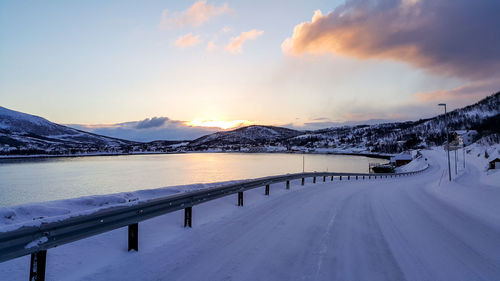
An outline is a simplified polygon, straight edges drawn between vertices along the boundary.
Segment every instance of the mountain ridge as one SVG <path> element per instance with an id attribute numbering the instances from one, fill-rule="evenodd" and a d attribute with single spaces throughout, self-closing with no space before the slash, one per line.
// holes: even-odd
<path id="1" fill-rule="evenodd" d="M 364 125 L 333 127 L 315 130 L 296 130 L 283 127 L 262 125 L 253 125 L 206 135 L 193 140 L 178 141 L 160 140 L 149 142 L 137 142 L 114 138 L 87 132 L 50 122 L 44 118 L 0 107 L 0 155 L 19 155 L 45 154 L 64 155 L 99 153 L 126 154 L 131 153 L 157 153 L 211 151 L 272 152 L 274 151 L 291 152 L 301 151 L 318 152 L 396 153 L 406 150 L 444 144 L 445 138 L 445 114 L 433 117 L 415 121 L 391 122 L 372 125 Z M 499 134 L 500 115 L 499 113 L 500 91 L 471 105 L 448 112 L 446 116 L 449 128 L 453 135 L 455 130 L 478 130 L 480 135 L 489 134 Z"/>

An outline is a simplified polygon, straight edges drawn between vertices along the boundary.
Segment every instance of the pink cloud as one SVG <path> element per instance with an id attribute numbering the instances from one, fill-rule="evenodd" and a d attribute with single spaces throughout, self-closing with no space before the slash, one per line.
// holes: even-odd
<path id="1" fill-rule="evenodd" d="M 434 0 L 345 0 L 347 2 L 324 16 L 319 10 L 315 12 L 310 22 L 304 22 L 295 26 L 292 36 L 282 42 L 282 50 L 286 55 L 299 56 L 305 53 L 318 54 L 333 54 L 349 56 L 364 59 L 390 59 L 404 62 L 436 74 L 471 79 L 483 79 L 489 77 L 498 77 L 500 73 L 500 37 L 498 31 L 500 20 L 498 13 L 500 1 Z"/>
<path id="2" fill-rule="evenodd" d="M 423 92 L 417 93 L 413 96 L 420 102 L 446 102 L 452 100 L 458 102 L 459 100 L 461 104 L 470 104 L 487 96 L 492 94 L 500 89 L 500 81 L 494 79 L 490 80 L 484 80 L 472 82 L 466 84 L 452 89 L 444 90 L 439 90 L 427 92 Z"/>
<path id="3" fill-rule="evenodd" d="M 205 47 L 206 51 L 210 52 L 215 50 L 217 47 L 214 41 L 215 40 L 212 40 L 208 42 L 206 48 Z"/>
<path id="4" fill-rule="evenodd" d="M 199 38 L 199 35 L 194 35 L 191 33 L 186 34 L 186 35 L 178 37 L 175 43 L 176 46 L 182 49 L 188 47 L 194 46 L 201 43 L 202 42 Z"/>
<path id="5" fill-rule="evenodd" d="M 176 12 L 172 14 L 167 10 L 162 11 L 162 18 L 160 24 L 161 27 L 168 28 L 180 27 L 189 26 L 196 27 L 200 26 L 204 23 L 209 21 L 210 19 L 224 14 L 233 13 L 234 11 L 229 8 L 227 4 L 224 4 L 220 6 L 216 6 L 212 4 L 207 4 L 206 0 L 199 0 L 186 10 L 181 12 Z"/>
<path id="6" fill-rule="evenodd" d="M 241 53 L 242 51 L 242 47 L 245 41 L 249 40 L 253 40 L 257 38 L 263 34 L 263 31 L 254 29 L 246 32 L 242 32 L 239 36 L 232 38 L 228 44 L 226 45 L 225 50 L 231 53 Z"/>

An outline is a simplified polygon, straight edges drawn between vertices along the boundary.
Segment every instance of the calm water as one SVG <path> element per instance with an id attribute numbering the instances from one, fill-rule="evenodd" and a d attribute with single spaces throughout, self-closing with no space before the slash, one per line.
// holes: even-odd
<path id="1" fill-rule="evenodd" d="M 168 186 L 242 179 L 298 172 L 302 171 L 302 154 L 264 154 L 224 153 L 197 153 L 193 154 L 144 155 L 122 156 L 102 156 L 90 157 L 0 160 L 0 206 L 4 206 L 77 197 L 86 195 L 105 194 Z M 356 156 L 332 155 L 305 155 L 305 171 L 368 172 L 368 162 L 386 162 L 385 160 Z"/>

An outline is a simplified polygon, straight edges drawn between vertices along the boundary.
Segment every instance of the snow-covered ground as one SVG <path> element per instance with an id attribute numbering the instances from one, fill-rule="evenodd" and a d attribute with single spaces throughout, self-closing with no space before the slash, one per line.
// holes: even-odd
<path id="1" fill-rule="evenodd" d="M 262 187 L 245 193 L 245 207 L 237 207 L 236 195 L 209 202 L 193 208 L 193 229 L 183 229 L 183 214 L 181 210 L 139 224 L 139 252 L 127 252 L 127 228 L 120 229 L 49 250 L 47 257 L 47 280 L 500 280 L 500 171 L 486 171 L 487 162 L 482 145 L 472 145 L 467 153 L 466 168 L 461 165 L 452 182 L 448 181 L 444 170 L 447 166 L 445 152 L 441 149 L 421 151 L 424 156 L 406 168 L 430 164 L 429 170 L 417 175 L 392 179 L 338 181 L 313 184 L 309 181 L 305 186 L 300 186 L 300 181 L 292 182 L 291 190 L 286 190 L 283 184 L 271 186 L 271 196 L 265 196 Z M 29 260 L 28 256 L 0 263 L 0 280 L 28 280 Z M 498 157 L 500 146 L 486 148 L 490 159 Z"/>

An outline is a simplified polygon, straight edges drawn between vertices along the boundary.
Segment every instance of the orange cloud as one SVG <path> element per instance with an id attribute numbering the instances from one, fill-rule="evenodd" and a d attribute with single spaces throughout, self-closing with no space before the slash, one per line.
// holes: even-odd
<path id="1" fill-rule="evenodd" d="M 229 8 L 227 4 L 220 6 L 216 6 L 212 4 L 207 4 L 206 0 L 199 0 L 186 10 L 181 12 L 177 12 L 171 15 L 167 9 L 162 12 L 162 17 L 160 25 L 161 27 L 168 28 L 190 26 L 197 27 L 208 21 L 212 18 L 225 14 L 229 13 L 233 13 L 233 10 Z"/>
<path id="2" fill-rule="evenodd" d="M 217 47 L 214 41 L 215 40 L 212 40 L 208 42 L 206 47 L 206 51 L 210 52 L 215 50 Z"/>
<path id="3" fill-rule="evenodd" d="M 199 38 L 199 35 L 194 35 L 191 33 L 189 33 L 184 36 L 179 36 L 175 42 L 175 44 L 176 46 L 182 49 L 184 48 L 193 46 L 201 43 L 202 42 Z"/>
<path id="4" fill-rule="evenodd" d="M 241 53 L 242 51 L 242 46 L 246 40 L 253 40 L 262 35 L 264 31 L 252 29 L 254 30 L 251 30 L 246 32 L 242 32 L 239 36 L 232 38 L 228 44 L 227 46 L 226 44 L 225 50 L 231 53 Z"/>
<path id="5" fill-rule="evenodd" d="M 500 22 L 497 12 L 500 7 L 500 1 L 456 1 L 432 0 L 405 0 L 393 1 L 375 0 L 371 1 L 355 0 L 345 0 L 347 2 L 324 16 L 319 10 L 315 11 L 311 21 L 296 25 L 290 38 L 285 39 L 281 47 L 286 55 L 299 56 L 305 53 L 316 54 L 334 54 L 366 59 L 370 58 L 402 61 L 437 74 L 465 78 L 481 79 L 500 75 L 500 53 L 497 48 L 500 44 L 500 36 L 496 36 Z"/>
<path id="6" fill-rule="evenodd" d="M 427 92 L 423 92 L 417 93 L 413 96 L 420 102 L 441 102 L 453 100 L 454 101 L 459 100 L 463 102 L 461 103 L 469 104 L 476 101 L 481 99 L 495 92 L 497 92 L 500 87 L 500 81 L 494 80 L 486 80 L 471 82 L 467 84 L 452 89 L 444 90 L 439 90 Z"/>
<path id="7" fill-rule="evenodd" d="M 226 129 L 239 128 L 237 127 L 247 126 L 255 124 L 256 123 L 248 120 L 230 120 L 226 121 L 220 120 L 212 120 L 194 119 L 196 120 L 192 120 L 185 123 L 187 126 L 198 127 L 220 128 L 226 130 Z"/>

